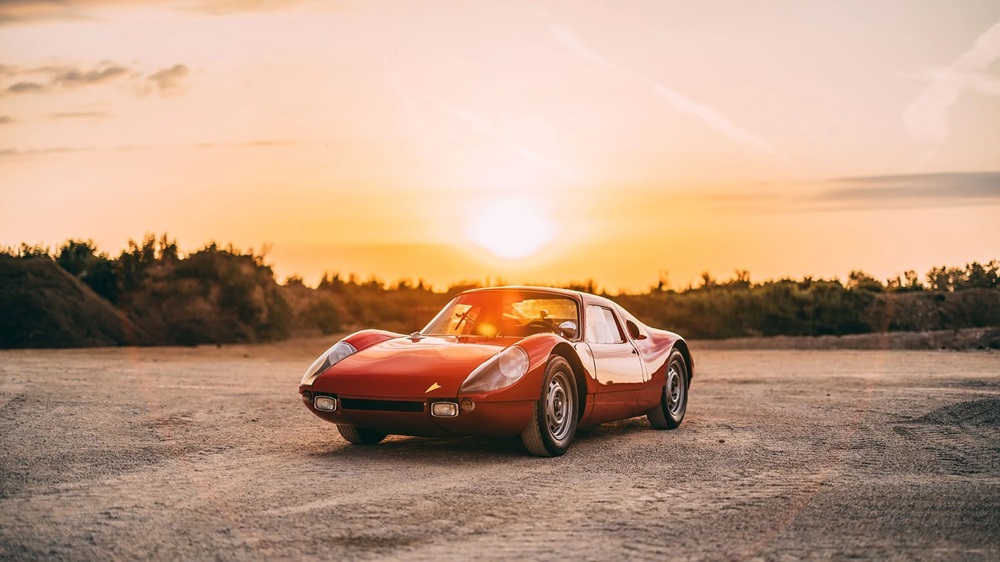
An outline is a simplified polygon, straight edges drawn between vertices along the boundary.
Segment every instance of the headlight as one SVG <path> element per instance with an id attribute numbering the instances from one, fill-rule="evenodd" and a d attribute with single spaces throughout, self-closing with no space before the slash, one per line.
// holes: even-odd
<path id="1" fill-rule="evenodd" d="M 311 385 L 320 374 L 330 367 L 338 363 L 356 352 L 356 349 L 348 343 L 341 341 L 334 345 L 319 357 L 308 369 L 302 379 L 300 385 Z"/>
<path id="2" fill-rule="evenodd" d="M 511 346 L 490 358 L 478 367 L 469 375 L 460 388 L 460 392 L 488 392 L 508 387 L 522 378 L 528 372 L 529 360 L 527 352 L 518 346 Z"/>

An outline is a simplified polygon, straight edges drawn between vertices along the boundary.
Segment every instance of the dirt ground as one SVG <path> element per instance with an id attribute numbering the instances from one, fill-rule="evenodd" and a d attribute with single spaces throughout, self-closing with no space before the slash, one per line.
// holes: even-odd
<path id="1" fill-rule="evenodd" d="M 583 431 L 567 455 L 553 459 L 530 458 L 515 440 L 392 438 L 372 449 L 346 445 L 334 428 L 306 411 L 295 392 L 302 372 L 330 342 L 302 340 L 272 346 L 0 352 L 0 559 L 285 559 L 289 558 L 447 560 L 482 559 L 789 560 L 811 559 L 1000 560 L 1000 353 L 928 351 L 762 351 L 695 349 L 697 372 L 684 425 L 675 431 L 654 431 L 640 418 Z"/>

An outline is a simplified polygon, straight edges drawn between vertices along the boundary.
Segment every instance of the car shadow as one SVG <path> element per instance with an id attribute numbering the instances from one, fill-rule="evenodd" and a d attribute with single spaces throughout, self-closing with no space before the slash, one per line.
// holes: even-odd
<path id="1" fill-rule="evenodd" d="M 365 461 L 377 459 L 388 460 L 410 459 L 418 454 L 423 462 L 433 462 L 437 460 L 451 464 L 458 462 L 479 462 L 488 461 L 497 462 L 513 459 L 535 459 L 525 448 L 519 436 L 509 437 L 464 437 L 444 438 L 432 437 L 390 436 L 377 445 L 353 445 L 344 441 L 334 432 L 329 442 L 316 449 L 315 444 L 304 452 L 312 457 L 343 460 L 350 459 Z M 606 450 L 608 442 L 625 439 L 631 434 L 652 431 L 645 419 L 635 418 L 578 430 L 572 447 L 566 455 L 594 453 Z"/>
<path id="2" fill-rule="evenodd" d="M 389 459 L 411 458 L 418 453 L 423 460 L 446 459 L 452 463 L 463 459 L 475 462 L 513 457 L 527 457 L 528 453 L 518 437 L 477 437 L 435 438 L 428 437 L 390 436 L 377 445 L 353 445 L 342 440 L 338 435 L 333 435 L 330 444 L 322 450 L 312 450 L 307 453 L 311 456 L 318 458 L 354 458 L 367 460 L 376 458 Z"/>

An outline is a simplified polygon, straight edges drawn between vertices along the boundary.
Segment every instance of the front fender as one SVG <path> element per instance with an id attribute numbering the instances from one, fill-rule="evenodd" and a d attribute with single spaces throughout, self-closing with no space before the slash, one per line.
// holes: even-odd
<path id="1" fill-rule="evenodd" d="M 358 351 L 360 351 L 364 349 L 391 339 L 406 337 L 402 334 L 382 330 L 370 329 L 360 331 L 356 332 L 344 338 L 342 341 L 348 343 Z"/>
<path id="2" fill-rule="evenodd" d="M 551 333 L 541 333 L 524 338 L 516 344 L 527 352 L 529 360 L 528 372 L 517 382 L 510 386 L 496 391 L 477 393 L 460 393 L 459 397 L 469 397 L 476 401 L 533 401 L 538 400 L 541 394 L 542 381 L 549 358 L 556 346 L 567 341 L 563 338 Z"/>

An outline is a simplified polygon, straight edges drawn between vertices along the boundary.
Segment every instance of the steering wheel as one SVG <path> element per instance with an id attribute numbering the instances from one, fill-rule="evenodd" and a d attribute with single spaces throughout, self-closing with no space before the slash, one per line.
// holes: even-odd
<path id="1" fill-rule="evenodd" d="M 549 322 L 542 320 L 535 320 L 526 324 L 525 327 L 535 329 L 543 330 L 555 333 L 555 329 Z"/>

